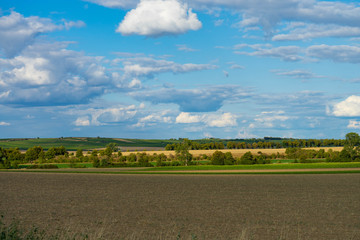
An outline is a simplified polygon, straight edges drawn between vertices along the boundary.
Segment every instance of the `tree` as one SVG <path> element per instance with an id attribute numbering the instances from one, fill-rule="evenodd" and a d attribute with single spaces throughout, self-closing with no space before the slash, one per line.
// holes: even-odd
<path id="1" fill-rule="evenodd" d="M 225 155 L 225 159 L 224 164 L 227 165 L 233 165 L 235 164 L 235 160 L 231 152 L 226 152 Z"/>
<path id="2" fill-rule="evenodd" d="M 177 159 L 185 163 L 186 166 L 190 165 L 192 159 L 192 155 L 189 152 L 189 150 L 191 146 L 191 141 L 185 138 L 182 143 L 177 146 L 175 150 Z"/>
<path id="3" fill-rule="evenodd" d="M 360 157 L 360 137 L 357 133 L 351 132 L 345 135 L 345 143 L 343 151 L 342 149 L 343 154 L 340 155 L 343 157 L 347 155 L 348 155 L 350 159 L 348 160 L 353 161 Z"/>
<path id="4" fill-rule="evenodd" d="M 243 164 L 255 164 L 255 159 L 250 151 L 246 152 L 240 159 L 240 163 Z"/>
<path id="5" fill-rule="evenodd" d="M 117 152 L 118 148 L 118 147 L 117 143 L 111 143 L 107 144 L 106 148 L 112 149 L 110 150 L 113 152 Z"/>
<path id="6" fill-rule="evenodd" d="M 108 157 L 109 158 L 111 158 L 112 157 L 113 149 L 111 146 L 107 146 L 105 150 L 104 151 L 104 155 Z"/>
<path id="7" fill-rule="evenodd" d="M 80 159 L 81 158 L 85 155 L 83 155 L 83 150 L 82 149 L 78 149 L 76 152 L 76 157 Z"/>
<path id="8" fill-rule="evenodd" d="M 26 151 L 25 158 L 26 161 L 31 162 L 32 162 L 38 159 L 41 153 L 42 156 L 43 152 L 43 148 L 40 146 L 35 146 L 31 148 L 30 148 Z"/>
<path id="9" fill-rule="evenodd" d="M 212 156 L 211 161 L 212 164 L 215 165 L 224 165 L 225 161 L 225 157 L 226 158 L 224 153 L 220 151 L 215 151 Z"/>

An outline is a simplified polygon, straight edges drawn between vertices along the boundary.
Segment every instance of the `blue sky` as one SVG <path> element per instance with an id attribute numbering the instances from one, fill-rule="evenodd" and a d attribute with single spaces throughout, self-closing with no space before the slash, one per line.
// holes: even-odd
<path id="1" fill-rule="evenodd" d="M 312 138 L 343 138 L 347 132 L 360 132 L 360 4 L 356 1 L 276 0 L 189 0 L 49 0 L 2 0 L 0 4 L 0 138 L 23 137 L 99 136 L 104 137 L 149 138 L 172 138 L 187 137 L 192 139 L 208 137 L 231 138 L 246 138 L 270 136 L 277 137 Z"/>

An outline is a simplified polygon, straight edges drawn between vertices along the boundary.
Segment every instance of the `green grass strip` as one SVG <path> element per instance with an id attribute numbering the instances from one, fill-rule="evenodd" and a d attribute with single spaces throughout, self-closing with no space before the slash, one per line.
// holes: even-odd
<path id="1" fill-rule="evenodd" d="M 186 166 L 160 167 L 149 168 L 143 171 L 171 171 L 194 170 L 262 170 L 295 169 L 305 169 L 328 168 L 360 168 L 360 162 L 345 162 L 343 163 L 302 163 L 280 164 L 267 164 L 259 165 L 261 164 L 251 165 L 208 165 Z"/>
<path id="2" fill-rule="evenodd" d="M 36 170 L 38 171 L 32 170 L 0 170 L 0 172 L 9 172 L 32 173 L 52 173 L 83 174 L 104 174 L 127 175 L 131 174 L 138 175 L 168 175 L 272 175 L 297 174 L 349 174 L 360 173 L 360 170 L 348 170 L 340 171 L 342 170 L 334 171 L 289 171 L 275 172 L 277 171 L 271 172 L 211 172 L 207 171 L 191 172 L 177 172 L 167 171 L 169 172 L 161 171 L 152 172 L 144 171 L 124 171 L 118 172 L 96 171 L 88 171 L 90 172 L 82 171 L 65 171 L 57 170 L 53 171 L 45 170 Z"/>

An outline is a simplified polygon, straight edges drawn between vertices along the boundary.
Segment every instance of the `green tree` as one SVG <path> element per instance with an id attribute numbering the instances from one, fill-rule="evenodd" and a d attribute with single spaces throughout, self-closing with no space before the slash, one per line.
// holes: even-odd
<path id="1" fill-rule="evenodd" d="M 83 150 L 82 149 L 78 149 L 76 152 L 76 155 L 75 156 L 80 159 L 81 158 L 85 155 L 83 155 Z"/>
<path id="2" fill-rule="evenodd" d="M 183 138 L 183 142 L 176 147 L 175 151 L 177 159 L 185 163 L 186 166 L 190 165 L 192 160 L 192 156 L 189 151 L 189 150 L 191 146 L 191 141 L 185 138 L 184 140 Z"/>
<path id="3" fill-rule="evenodd" d="M 90 156 L 90 158 L 92 161 L 93 167 L 97 168 L 100 167 L 100 162 L 98 157 L 96 156 Z"/>
<path id="4" fill-rule="evenodd" d="M 107 144 L 106 148 L 112 149 L 110 150 L 113 152 L 117 152 L 118 148 L 118 147 L 117 143 L 111 143 Z"/>
<path id="5" fill-rule="evenodd" d="M 215 151 L 212 156 L 211 161 L 212 165 L 224 165 L 225 161 L 225 157 L 226 158 L 224 153 L 220 151 Z"/>
<path id="6" fill-rule="evenodd" d="M 240 163 L 243 164 L 255 164 L 255 159 L 250 151 L 246 152 L 240 159 Z"/>
<path id="7" fill-rule="evenodd" d="M 233 165 L 235 164 L 235 160 L 231 152 L 226 152 L 225 155 L 225 159 L 224 164 L 227 165 Z"/>
<path id="8" fill-rule="evenodd" d="M 113 148 L 109 146 L 105 148 L 107 149 L 104 150 L 104 155 L 108 157 L 109 158 L 113 157 L 112 156 L 113 150 Z"/>
<path id="9" fill-rule="evenodd" d="M 26 151 L 25 156 L 25 160 L 29 162 L 32 162 L 38 159 L 40 155 L 41 154 L 45 153 L 43 152 L 43 148 L 40 146 L 35 146 L 30 148 Z"/>
<path id="10" fill-rule="evenodd" d="M 345 144 L 343 149 L 342 152 L 344 151 L 344 153 L 340 155 L 343 157 L 347 155 L 348 155 L 350 159 L 348 160 L 353 161 L 360 157 L 360 137 L 357 133 L 351 132 L 345 135 Z"/>
<path id="11" fill-rule="evenodd" d="M 45 154 L 45 158 L 47 159 L 51 159 L 55 158 L 56 154 L 56 151 L 54 147 L 50 147 L 52 148 L 49 148 L 47 152 Z"/>

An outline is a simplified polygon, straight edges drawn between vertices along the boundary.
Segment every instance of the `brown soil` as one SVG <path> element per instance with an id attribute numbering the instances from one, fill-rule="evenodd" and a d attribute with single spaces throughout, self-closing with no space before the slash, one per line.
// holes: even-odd
<path id="1" fill-rule="evenodd" d="M 69 232 L 81 232 L 90 234 L 91 238 L 101 236 L 105 239 L 176 239 L 179 234 L 182 239 L 190 239 L 196 235 L 198 239 L 360 239 L 360 174 L 312 175 L 215 175 L 208 176 L 178 175 L 114 175 L 80 174 L 24 173 L 0 172 L 0 213 L 5 215 L 8 222 L 12 217 L 19 220 L 21 226 L 37 226 L 51 232 L 64 229 Z"/>

